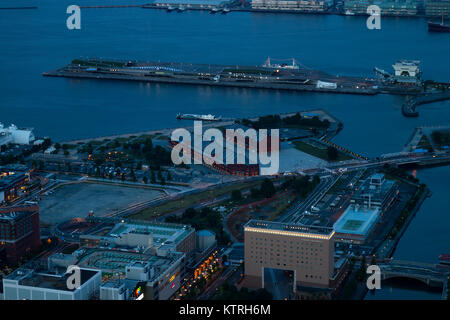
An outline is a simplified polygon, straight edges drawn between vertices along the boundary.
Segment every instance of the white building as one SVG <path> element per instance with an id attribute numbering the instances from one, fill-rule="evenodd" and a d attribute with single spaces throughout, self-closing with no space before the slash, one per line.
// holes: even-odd
<path id="1" fill-rule="evenodd" d="M 25 129 L 27 128 L 20 129 L 13 124 L 6 128 L 1 122 L 0 124 L 0 145 L 11 143 L 16 144 L 28 144 L 32 143 L 35 139 L 32 129 Z"/>
<path id="2" fill-rule="evenodd" d="M 69 289 L 67 285 L 68 274 L 60 274 L 40 273 L 30 269 L 19 268 L 3 279 L 4 300 L 88 300 L 99 293 L 101 282 L 101 271 L 93 269 L 80 268 L 80 286 L 75 289 Z"/>
<path id="3" fill-rule="evenodd" d="M 328 8 L 329 4 L 327 1 L 307 0 L 252 0 L 252 9 L 263 10 L 287 10 L 291 11 L 314 12 L 324 12 Z"/>
<path id="4" fill-rule="evenodd" d="M 110 281 L 112 280 L 105 282 L 100 288 L 100 300 L 127 300 L 129 295 L 128 291 L 125 285 L 125 281 L 119 281 L 121 280 L 115 281 Z"/>
<path id="5" fill-rule="evenodd" d="M 416 60 L 398 60 L 393 66 L 395 72 L 395 76 L 397 80 L 397 81 L 404 82 L 413 82 L 419 80 L 421 76 L 421 71 L 419 67 L 420 63 L 420 61 Z"/>

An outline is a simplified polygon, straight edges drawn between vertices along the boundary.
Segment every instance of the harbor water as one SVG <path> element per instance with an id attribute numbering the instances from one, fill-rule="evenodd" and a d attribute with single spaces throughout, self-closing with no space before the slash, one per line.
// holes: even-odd
<path id="1" fill-rule="evenodd" d="M 81 9 L 81 30 L 68 30 L 66 26 L 66 8 L 74 2 L 42 0 L 36 10 L 0 10 L 0 111 L 2 123 L 35 128 L 35 135 L 48 136 L 57 141 L 166 128 L 177 126 L 176 113 L 212 114 L 224 117 L 243 117 L 321 108 L 327 110 L 344 123 L 344 128 L 333 141 L 368 157 L 401 151 L 416 126 L 450 124 L 450 101 L 419 106 L 419 118 L 404 118 L 400 112 L 404 97 L 387 95 L 361 96 L 247 89 L 191 86 L 113 81 L 84 80 L 43 77 L 42 73 L 65 65 L 75 58 L 92 57 L 219 64 L 260 65 L 268 58 L 295 58 L 304 66 L 335 74 L 373 77 L 375 66 L 391 72 L 393 63 L 399 59 L 416 59 L 422 61 L 423 78 L 450 83 L 450 34 L 427 33 L 426 20 L 418 18 L 382 18 L 380 30 L 367 30 L 365 18 L 333 15 L 309 15 L 232 12 L 226 15 L 212 15 L 207 12 L 194 11 L 181 13 L 135 8 Z M 401 240 L 395 253 L 394 258 L 436 263 L 439 253 L 450 253 L 449 213 L 450 171 L 449 166 L 420 170 L 416 175 L 432 190 L 433 196 L 427 199 Z M 439 294 L 413 288 L 386 286 L 369 299 L 392 299 L 439 298 Z M 120 0 L 97 1 L 78 0 L 76 5 L 126 4 Z M 17 0 L 13 6 L 31 6 L 36 4 L 30 0 Z M 0 0 L 0 7 L 9 7 L 9 1 Z M 133 4 L 148 3 L 148 0 L 135 0 Z"/>

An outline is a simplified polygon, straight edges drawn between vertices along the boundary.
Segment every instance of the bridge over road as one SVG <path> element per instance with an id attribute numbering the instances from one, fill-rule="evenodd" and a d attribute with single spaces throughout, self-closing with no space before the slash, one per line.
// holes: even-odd
<path id="1" fill-rule="evenodd" d="M 378 264 L 381 270 L 381 280 L 385 280 L 391 278 L 412 278 L 423 282 L 432 287 L 444 287 L 450 274 L 450 269 L 445 269 L 436 265 L 417 262 L 396 260 L 390 260 Z"/>

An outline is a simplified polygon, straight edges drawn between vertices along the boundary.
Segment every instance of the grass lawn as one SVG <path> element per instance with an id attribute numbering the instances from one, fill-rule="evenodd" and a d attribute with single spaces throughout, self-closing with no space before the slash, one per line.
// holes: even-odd
<path id="1" fill-rule="evenodd" d="M 144 134 L 137 137 L 137 138 L 133 140 L 133 143 L 144 143 L 147 139 L 151 138 L 149 139 L 154 139 L 155 137 L 155 135 L 148 134 Z"/>
<path id="2" fill-rule="evenodd" d="M 236 189 L 242 190 L 242 189 L 255 187 L 260 185 L 263 181 L 253 181 L 239 184 L 230 185 L 190 195 L 163 203 L 156 206 L 145 209 L 130 216 L 130 218 L 144 220 L 152 219 L 166 213 L 177 211 L 181 209 L 186 209 L 204 201 L 210 200 L 222 195 L 227 194 Z"/>
<path id="3" fill-rule="evenodd" d="M 302 141 L 294 141 L 294 144 L 295 148 L 301 151 L 316 157 L 324 160 L 329 161 L 328 158 L 327 152 L 327 148 L 322 149 Z M 343 161 L 353 159 L 353 158 L 342 152 L 338 150 L 338 157 L 337 159 L 332 161 L 332 162 Z"/>

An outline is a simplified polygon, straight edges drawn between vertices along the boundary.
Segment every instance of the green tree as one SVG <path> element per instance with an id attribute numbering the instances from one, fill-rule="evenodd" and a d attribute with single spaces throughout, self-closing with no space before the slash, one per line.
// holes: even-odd
<path id="1" fill-rule="evenodd" d="M 135 173 L 133 169 L 131 169 L 130 174 L 132 181 L 134 181 L 135 183 L 136 179 Z"/>
<path id="2" fill-rule="evenodd" d="M 242 199 L 242 195 L 240 190 L 236 189 L 237 190 L 233 190 L 231 194 L 231 200 L 237 202 L 241 200 Z"/>
<path id="3" fill-rule="evenodd" d="M 265 178 L 262 183 L 261 186 L 260 191 L 263 197 L 268 198 L 272 197 L 275 194 L 276 190 L 271 180 L 267 178 Z"/>
<path id="4" fill-rule="evenodd" d="M 338 158 L 338 150 L 335 148 L 331 146 L 330 145 L 327 149 L 327 154 L 328 160 L 333 161 L 337 160 Z"/>
<path id="5" fill-rule="evenodd" d="M 312 181 L 314 185 L 318 185 L 320 183 L 320 179 L 318 175 L 314 175 L 313 179 Z"/>
<path id="6" fill-rule="evenodd" d="M 254 199 L 256 199 L 260 197 L 260 191 L 256 188 L 251 188 L 251 197 Z"/>
<path id="7" fill-rule="evenodd" d="M 155 175 L 153 170 L 151 170 L 151 176 L 150 180 L 153 185 L 154 183 L 155 185 L 156 181 Z"/>
<path id="8" fill-rule="evenodd" d="M 93 147 L 91 143 L 89 143 L 86 149 L 88 154 L 92 154 L 93 152 Z"/>
<path id="9" fill-rule="evenodd" d="M 441 145 L 442 143 L 442 134 L 438 131 L 433 131 L 431 135 L 432 137 L 432 138 L 436 144 Z"/>

